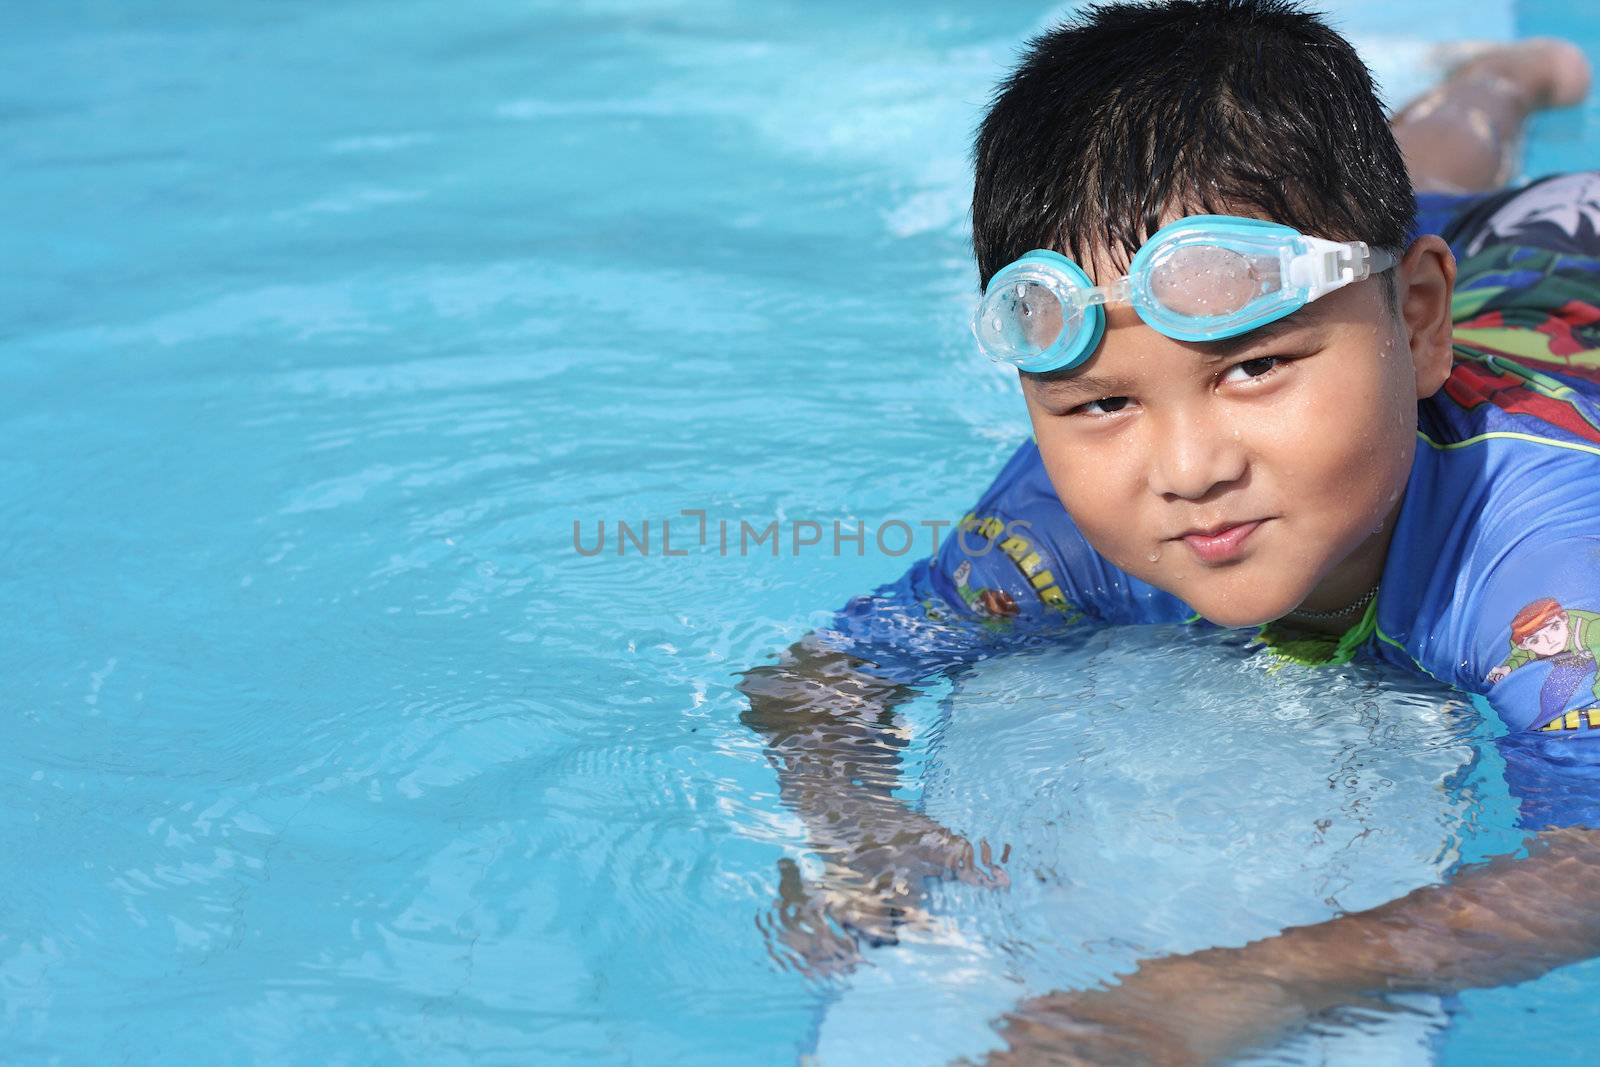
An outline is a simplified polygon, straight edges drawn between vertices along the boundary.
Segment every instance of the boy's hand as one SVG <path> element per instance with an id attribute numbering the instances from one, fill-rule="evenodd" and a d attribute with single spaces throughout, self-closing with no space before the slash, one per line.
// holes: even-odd
<path id="1" fill-rule="evenodd" d="M 1494 668 L 1490 671 L 1486 677 L 1487 684 L 1492 685 L 1497 684 L 1511 674 L 1511 669 L 1502 665 Z"/>
<path id="2" fill-rule="evenodd" d="M 873 945 L 898 943 L 898 928 L 927 921 L 922 906 L 925 880 L 945 877 L 971 885 L 1003 889 L 1011 883 L 1001 864 L 1010 857 L 1008 845 L 996 862 L 988 842 L 972 843 L 932 819 L 902 807 L 883 805 L 856 814 L 853 828 L 858 840 L 849 850 L 826 855 L 827 870 L 818 884 L 806 887 L 793 861 L 781 860 L 779 894 L 768 922 L 759 922 L 770 943 L 775 939 L 797 956 L 802 970 L 814 975 L 845 973 L 861 962 L 856 939 L 863 938 Z"/>
<path id="3" fill-rule="evenodd" d="M 892 901 L 920 901 L 925 878 L 951 879 L 970 885 L 1003 889 L 1011 884 L 1002 864 L 1009 860 L 1010 846 L 1004 846 L 997 861 L 988 842 L 980 840 L 977 846 L 932 818 L 893 802 L 864 805 L 855 814 L 855 837 L 848 851 L 827 856 L 839 869 L 838 887 L 857 895 Z"/>

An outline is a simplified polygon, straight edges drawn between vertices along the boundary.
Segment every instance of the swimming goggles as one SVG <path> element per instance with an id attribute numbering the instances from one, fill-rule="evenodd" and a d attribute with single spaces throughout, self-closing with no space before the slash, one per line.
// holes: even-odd
<path id="1" fill-rule="evenodd" d="M 1096 286 L 1080 266 L 1055 251 L 1034 249 L 993 275 L 973 318 L 972 328 L 981 348 L 991 358 L 1033 373 L 1069 369 L 1086 361 L 1105 333 L 1105 304 L 1129 304 L 1146 324 L 1176 341 L 1209 341 L 1236 336 L 1288 315 L 1323 295 L 1394 266 L 1395 255 L 1359 241 L 1337 242 L 1306 236 L 1283 224 L 1233 216 L 1197 215 L 1177 220 L 1159 229 L 1131 260 L 1128 274 L 1107 286 Z"/>

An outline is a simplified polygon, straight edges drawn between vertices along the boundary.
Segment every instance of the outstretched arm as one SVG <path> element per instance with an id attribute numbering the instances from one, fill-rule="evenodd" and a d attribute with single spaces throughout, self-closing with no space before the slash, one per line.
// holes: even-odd
<path id="1" fill-rule="evenodd" d="M 740 688 L 751 702 L 742 720 L 766 739 L 768 759 L 777 771 L 783 803 L 799 814 L 806 825 L 812 848 L 823 858 L 827 873 L 818 891 L 827 916 L 852 931 L 879 940 L 893 940 L 895 926 L 915 914 L 925 877 L 953 877 L 981 884 L 1004 884 L 986 845 L 975 846 L 937 822 L 909 808 L 895 795 L 908 736 L 894 709 L 917 691 L 868 674 L 857 659 L 825 647 L 813 634 L 786 650 L 776 664 L 747 671 Z M 796 871 L 786 870 L 782 889 L 786 905 L 802 916 L 807 905 Z"/>
<path id="2" fill-rule="evenodd" d="M 1526 859 L 1504 858 L 1461 874 L 1450 883 L 1422 888 L 1387 904 L 1229 949 L 1215 949 L 1147 962 L 1115 988 L 1087 992 L 1052 994 L 1024 1002 L 1001 1023 L 1011 1049 L 988 1058 L 989 1064 L 1207 1064 L 1283 1037 L 1314 1014 L 1385 992 L 1418 991 L 1443 993 L 1526 981 L 1561 965 L 1600 954 L 1600 832 L 1589 828 L 1548 831 L 1532 841 Z"/>
<path id="3" fill-rule="evenodd" d="M 825 870 L 815 886 L 806 887 L 793 863 L 782 864 L 777 931 L 786 945 L 825 967 L 849 965 L 856 935 L 891 941 L 898 925 L 916 920 L 924 884 L 929 877 L 955 878 L 979 885 L 1005 886 L 1004 851 L 998 857 L 906 805 L 897 792 L 910 732 L 899 711 L 923 679 L 945 676 L 997 653 L 1050 639 L 1083 618 L 1072 579 L 1098 563 L 1055 500 L 1036 446 L 1032 441 L 1021 444 L 974 507 L 928 558 L 916 561 L 898 580 L 845 603 L 828 626 L 793 645 L 773 664 L 746 672 L 740 688 L 751 702 L 743 721 L 764 737 L 785 805 L 800 815 Z"/>

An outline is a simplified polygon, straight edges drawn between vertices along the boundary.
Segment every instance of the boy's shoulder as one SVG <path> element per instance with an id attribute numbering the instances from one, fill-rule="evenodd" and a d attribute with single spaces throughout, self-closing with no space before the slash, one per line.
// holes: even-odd
<path id="1" fill-rule="evenodd" d="M 1456 445 L 1485 434 L 1524 434 L 1567 444 L 1600 448 L 1600 174 L 1587 172 L 1550 177 L 1516 189 L 1456 202 L 1446 210 L 1441 230 L 1459 258 L 1452 310 L 1457 364 L 1441 393 L 1422 406 L 1422 430 L 1438 444 Z"/>
<path id="2" fill-rule="evenodd" d="M 1529 465 L 1544 465 L 1564 460 L 1577 463 L 1578 478 L 1587 482 L 1596 470 L 1589 461 L 1600 456 L 1600 174 L 1584 172 L 1543 178 L 1526 186 L 1477 197 L 1451 198 L 1436 222 L 1459 259 L 1452 308 L 1456 363 L 1442 390 L 1419 406 L 1420 443 L 1437 452 L 1494 452 L 1498 462 L 1480 464 L 1484 491 Z"/>
<path id="3" fill-rule="evenodd" d="M 1600 385 L 1546 362 L 1514 357 L 1507 348 L 1528 352 L 1545 342 L 1512 336 L 1512 331 L 1540 332 L 1526 327 L 1494 327 L 1496 349 L 1485 348 L 1481 336 L 1459 345 L 1457 363 L 1443 391 L 1420 406 L 1418 452 L 1385 574 L 1379 637 L 1439 679 L 1473 692 L 1486 693 L 1513 730 L 1539 728 L 1590 690 L 1566 694 L 1509 692 L 1530 686 L 1538 672 L 1523 672 L 1508 680 L 1503 667 L 1512 648 L 1515 621 L 1535 604 L 1555 601 L 1581 618 L 1600 607 Z"/>
<path id="4" fill-rule="evenodd" d="M 1549 334 L 1529 328 L 1508 329 L 1496 327 L 1495 348 L 1484 343 L 1477 331 L 1458 331 L 1455 365 L 1439 393 L 1419 404 L 1419 443 L 1437 450 L 1460 450 L 1492 441 L 1513 441 L 1600 458 L 1600 369 L 1542 358 L 1531 350 L 1549 343 Z M 1537 448 L 1526 452 L 1529 457 L 1548 456 Z M 1591 353 L 1600 360 L 1600 346 Z"/>
<path id="5" fill-rule="evenodd" d="M 1443 390 L 1419 405 L 1418 456 L 1385 573 L 1379 636 L 1428 672 L 1470 691 L 1486 693 L 1512 729 L 1541 728 L 1600 698 L 1591 670 L 1585 685 L 1565 686 L 1584 671 L 1574 666 L 1549 686 L 1548 660 L 1517 653 L 1518 620 L 1559 609 L 1579 621 L 1600 610 L 1600 254 L 1600 176 L 1567 175 L 1483 199 L 1457 215 L 1445 233 L 1460 260 L 1453 310 L 1456 362 Z"/>
<path id="6" fill-rule="evenodd" d="M 1485 566 L 1503 564 L 1542 547 L 1600 531 L 1600 258 L 1564 247 L 1540 230 L 1541 246 L 1504 239 L 1485 245 L 1475 238 L 1464 250 L 1454 308 L 1455 363 L 1441 391 L 1418 405 L 1418 453 L 1401 522 L 1411 524 L 1401 546 L 1454 571 L 1455 582 L 1483 583 Z M 1532 209 L 1524 203 L 1515 217 L 1525 219 Z"/>

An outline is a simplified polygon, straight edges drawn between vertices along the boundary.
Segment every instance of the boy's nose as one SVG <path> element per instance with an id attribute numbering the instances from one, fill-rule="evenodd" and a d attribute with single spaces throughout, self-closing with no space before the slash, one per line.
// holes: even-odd
<path id="1" fill-rule="evenodd" d="M 1177 412 L 1151 428 L 1155 434 L 1149 477 L 1150 488 L 1159 495 L 1187 499 L 1200 499 L 1218 487 L 1242 479 L 1247 468 L 1246 453 L 1239 431 L 1197 411 Z"/>

